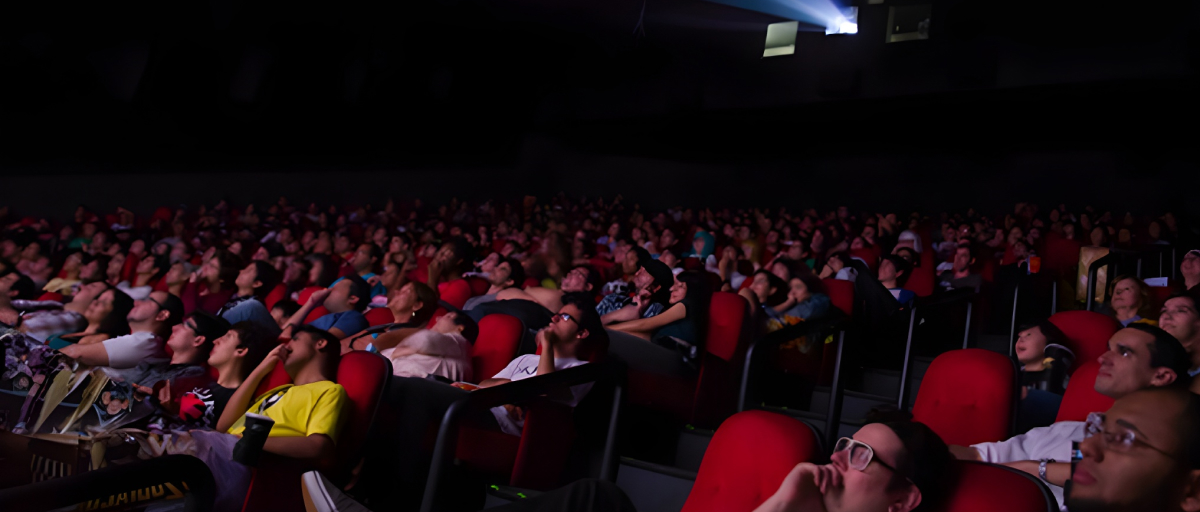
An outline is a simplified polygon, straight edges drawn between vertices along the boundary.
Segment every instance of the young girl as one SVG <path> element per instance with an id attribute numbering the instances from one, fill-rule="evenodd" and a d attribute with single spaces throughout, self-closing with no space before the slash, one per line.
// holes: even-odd
<path id="1" fill-rule="evenodd" d="M 1064 344 L 1066 339 L 1065 334 L 1048 320 L 1040 323 L 1022 328 L 1018 334 L 1015 347 L 1015 354 L 1021 367 L 1021 384 L 1023 388 L 1043 390 L 1060 395 L 1064 393 L 1067 379 L 1073 363 L 1074 355 Z"/>

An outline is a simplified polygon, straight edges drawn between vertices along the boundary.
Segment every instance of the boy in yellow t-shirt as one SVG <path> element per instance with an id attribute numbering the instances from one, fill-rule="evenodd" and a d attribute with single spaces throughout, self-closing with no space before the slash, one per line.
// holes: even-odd
<path id="1" fill-rule="evenodd" d="M 264 446 L 264 451 L 310 462 L 317 466 L 332 462 L 344 409 L 350 403 L 342 386 L 334 382 L 340 358 L 340 342 L 326 331 L 307 326 L 294 328 L 292 340 L 275 348 L 267 356 L 234 393 L 217 424 L 217 430 L 240 436 L 244 429 L 245 413 L 249 412 L 269 416 L 275 423 Z M 274 368 L 277 361 L 281 361 L 294 384 L 276 387 L 251 402 L 260 383 Z"/>

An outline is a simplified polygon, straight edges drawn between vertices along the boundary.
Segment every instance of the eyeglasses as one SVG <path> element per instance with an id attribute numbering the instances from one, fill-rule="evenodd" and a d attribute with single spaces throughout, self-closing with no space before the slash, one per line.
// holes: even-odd
<path id="1" fill-rule="evenodd" d="M 1103 413 L 1093 412 L 1086 417 L 1084 439 L 1099 435 L 1099 438 L 1105 449 L 1116 452 L 1127 453 L 1131 451 L 1136 444 L 1156 451 L 1171 458 L 1178 458 L 1175 455 L 1153 446 L 1138 438 L 1138 433 L 1133 429 L 1124 425 L 1119 422 L 1110 427 L 1105 426 L 1107 416 Z"/>
<path id="2" fill-rule="evenodd" d="M 877 463 L 896 474 L 903 476 L 903 474 L 895 468 L 879 459 L 874 458 L 874 452 L 872 447 L 860 441 L 850 438 L 844 437 L 838 440 L 833 453 L 844 452 L 848 452 L 847 460 L 850 468 L 861 472 L 865 471 L 869 464 L 873 461 Z M 905 479 L 912 483 L 911 479 L 905 476 Z"/>
<path id="3" fill-rule="evenodd" d="M 551 319 L 553 323 L 557 323 L 563 321 L 571 321 L 578 324 L 578 320 L 577 320 L 570 315 L 566 313 L 557 313 L 552 316 Z"/>
<path id="4" fill-rule="evenodd" d="M 145 300 L 155 303 L 159 310 L 164 310 L 166 309 L 164 305 L 150 296 L 146 296 Z"/>

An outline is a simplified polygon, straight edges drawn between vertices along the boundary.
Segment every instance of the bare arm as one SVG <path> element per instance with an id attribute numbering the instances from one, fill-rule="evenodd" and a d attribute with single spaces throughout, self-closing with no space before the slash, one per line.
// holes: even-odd
<path id="1" fill-rule="evenodd" d="M 103 343 L 95 343 L 87 344 L 77 343 L 63 348 L 58 351 L 63 354 L 73 359 L 82 364 L 90 366 L 108 366 L 110 361 L 107 351 Z"/>
<path id="2" fill-rule="evenodd" d="M 278 455 L 309 461 L 314 461 L 320 466 L 330 463 L 335 459 L 335 445 L 331 438 L 323 434 L 313 434 L 305 437 L 268 437 L 263 449 L 268 452 Z"/>
<path id="3" fill-rule="evenodd" d="M 954 457 L 959 460 L 966 460 L 977 461 L 981 460 L 979 451 L 974 448 L 968 446 L 954 445 L 949 445 L 948 448 Z"/>
<path id="4" fill-rule="evenodd" d="M 536 375 L 545 375 L 555 371 L 555 358 L 553 346 L 553 342 L 549 334 L 549 326 L 538 332 L 537 339 L 538 344 L 541 349 L 541 353 Z"/>
<path id="5" fill-rule="evenodd" d="M 290 339 L 294 325 L 295 326 L 303 325 L 305 320 L 312 311 L 321 306 L 330 293 L 331 289 L 327 288 L 312 293 L 308 301 L 289 319 L 287 324 L 281 332 L 280 337 Z M 344 333 L 340 333 L 336 336 L 340 338 L 344 337 Z"/>
<path id="6" fill-rule="evenodd" d="M 637 335 L 641 335 L 648 338 L 653 332 L 662 327 L 673 322 L 686 318 L 686 307 L 681 303 L 677 303 L 662 313 L 658 315 L 648 318 L 641 318 L 621 323 L 611 326 L 611 329 Z"/>
<path id="7" fill-rule="evenodd" d="M 220 432 L 226 432 L 249 408 L 254 398 L 254 394 L 262 380 L 274 370 L 276 363 L 282 360 L 282 355 L 286 353 L 282 344 L 271 351 L 268 355 L 241 385 L 237 389 L 231 397 L 216 425 L 216 430 Z"/>
<path id="8" fill-rule="evenodd" d="M 638 319 L 638 308 L 633 305 L 628 305 L 610 313 L 603 315 L 601 318 L 603 325 L 608 325 L 620 322 L 625 322 Z"/>
<path id="9" fill-rule="evenodd" d="M 512 381 L 510 379 L 496 378 L 489 378 L 491 379 L 486 379 L 479 383 L 479 387 L 483 388 L 490 387 L 510 382 Z"/>

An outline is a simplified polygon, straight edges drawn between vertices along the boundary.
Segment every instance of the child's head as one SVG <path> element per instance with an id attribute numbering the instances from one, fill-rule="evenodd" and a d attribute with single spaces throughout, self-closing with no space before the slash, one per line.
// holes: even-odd
<path id="1" fill-rule="evenodd" d="M 287 299 L 283 299 L 275 303 L 272 307 L 270 313 L 281 329 L 285 327 L 292 316 L 300 309 L 300 305 L 294 301 Z"/>
<path id="2" fill-rule="evenodd" d="M 1046 357 L 1045 352 L 1047 345 L 1064 345 L 1067 337 L 1053 324 L 1048 321 L 1043 321 L 1037 324 L 1023 326 L 1018 332 L 1015 348 L 1015 353 L 1020 364 L 1025 365 L 1041 361 Z"/>

